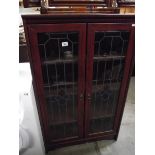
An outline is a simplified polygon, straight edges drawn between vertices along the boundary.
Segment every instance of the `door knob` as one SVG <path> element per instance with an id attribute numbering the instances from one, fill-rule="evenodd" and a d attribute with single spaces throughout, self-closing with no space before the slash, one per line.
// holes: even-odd
<path id="1" fill-rule="evenodd" d="M 83 94 L 80 94 L 80 100 L 83 100 L 84 96 Z"/>
<path id="2" fill-rule="evenodd" d="M 87 94 L 87 98 L 90 103 L 91 100 L 91 95 L 89 94 Z"/>

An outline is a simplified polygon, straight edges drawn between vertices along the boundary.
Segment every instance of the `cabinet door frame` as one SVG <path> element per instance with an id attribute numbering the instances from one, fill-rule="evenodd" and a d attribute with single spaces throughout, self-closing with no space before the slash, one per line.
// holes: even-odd
<path id="1" fill-rule="evenodd" d="M 40 117 L 45 143 L 48 144 L 63 142 L 76 139 L 83 137 L 83 132 L 84 126 L 83 128 L 84 102 L 84 98 L 80 99 L 80 94 L 84 94 L 85 86 L 85 58 L 85 48 L 86 42 L 85 44 L 86 36 L 86 24 L 82 24 L 78 23 L 79 24 L 36 24 L 38 25 L 33 24 L 29 25 L 28 28 L 28 32 L 29 44 L 30 48 L 29 55 L 31 58 L 31 66 L 34 83 L 34 87 L 36 88 L 36 96 L 38 100 L 38 110 Z M 77 93 L 78 98 L 77 105 L 78 103 L 77 110 L 78 118 L 77 118 L 79 134 L 77 138 L 69 138 L 61 139 L 57 141 L 53 142 L 49 139 L 49 128 L 48 130 L 49 125 L 48 122 L 49 122 L 44 92 L 43 87 L 43 79 L 42 75 L 41 62 L 39 52 L 37 37 L 37 33 L 42 32 L 63 32 L 66 31 L 78 31 L 79 33 L 79 45 L 78 66 L 78 95 Z"/>
<path id="2" fill-rule="evenodd" d="M 115 135 L 115 139 L 117 139 L 117 137 L 119 130 L 122 117 L 125 104 L 125 101 L 127 93 L 129 82 L 130 74 L 132 66 L 133 57 L 134 51 L 134 27 L 132 27 L 132 24 L 121 24 L 97 23 L 89 23 L 88 26 L 88 32 L 87 49 L 87 53 L 86 72 L 86 89 L 85 108 L 85 137 L 101 137 L 103 136 L 112 134 Z M 93 65 L 94 49 L 95 31 L 105 31 L 110 31 L 115 30 L 113 31 L 120 30 L 128 30 L 130 33 L 129 42 L 126 56 L 125 60 L 125 64 L 123 76 L 121 83 L 118 100 L 117 102 L 116 111 L 115 115 L 114 122 L 113 130 L 102 132 L 89 134 L 88 132 L 89 128 L 90 116 L 90 104 L 91 102 L 88 96 L 90 94 L 92 94 L 92 85 Z"/>

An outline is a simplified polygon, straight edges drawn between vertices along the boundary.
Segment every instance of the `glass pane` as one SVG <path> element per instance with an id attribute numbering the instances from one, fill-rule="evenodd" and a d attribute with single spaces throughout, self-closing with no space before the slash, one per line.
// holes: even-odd
<path id="1" fill-rule="evenodd" d="M 46 60 L 55 60 L 59 61 L 63 59 L 67 60 L 70 59 L 77 58 L 78 54 L 78 46 L 79 40 L 78 42 L 79 37 L 78 32 L 66 32 L 60 33 L 56 32 L 58 33 L 39 33 L 38 36 L 39 47 L 41 58 L 43 61 Z"/>
<path id="2" fill-rule="evenodd" d="M 127 53 L 126 52 L 128 46 L 129 36 L 129 32 L 127 31 L 107 31 L 105 32 L 96 32 L 95 35 L 95 45 L 94 54 L 96 57 L 99 56 L 111 56 L 109 55 L 114 56 L 112 55 L 119 56 L 123 56 Z"/>
<path id="3" fill-rule="evenodd" d="M 101 132 L 112 130 L 113 128 L 114 119 L 117 102 L 119 94 L 120 87 L 123 76 L 125 60 L 125 55 L 126 55 L 129 38 L 129 32 L 125 31 L 106 31 L 104 32 L 96 32 L 95 35 L 94 59 L 93 68 L 92 94 L 91 110 L 90 112 L 91 116 L 90 125 L 90 133 Z"/>
<path id="4" fill-rule="evenodd" d="M 38 33 L 38 45 L 42 64 L 43 82 L 47 107 L 48 111 L 49 123 L 50 124 L 49 129 L 51 130 L 50 135 L 51 133 L 51 139 L 62 139 L 68 137 L 74 137 L 78 136 L 77 110 L 77 93 L 78 89 L 77 85 L 78 79 L 78 66 L 77 62 L 79 43 L 79 36 L 78 32 L 65 32 L 61 33 L 57 32 L 53 33 L 52 31 L 48 33 Z"/>

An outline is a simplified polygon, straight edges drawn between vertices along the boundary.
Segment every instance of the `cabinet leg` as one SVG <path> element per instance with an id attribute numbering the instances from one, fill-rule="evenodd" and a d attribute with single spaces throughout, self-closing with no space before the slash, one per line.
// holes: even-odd
<path id="1" fill-rule="evenodd" d="M 116 142 L 118 138 L 118 134 L 116 134 L 114 138 L 114 139 Z"/>

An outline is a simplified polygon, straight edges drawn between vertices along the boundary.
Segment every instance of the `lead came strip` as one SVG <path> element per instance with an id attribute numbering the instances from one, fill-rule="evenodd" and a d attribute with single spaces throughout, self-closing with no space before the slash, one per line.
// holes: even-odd
<path id="1" fill-rule="evenodd" d="M 50 83 L 49 76 L 48 65 L 46 63 L 46 71 L 47 75 L 48 83 L 49 94 L 51 95 L 51 89 L 50 86 L 51 88 Z M 45 59 L 47 59 L 46 48 L 45 47 L 45 43 L 44 46 L 44 53 Z M 50 120 L 54 120 L 54 116 L 53 112 L 51 112 L 50 116 Z M 52 111 L 52 106 L 51 103 L 49 103 L 51 111 Z"/>
<path id="2" fill-rule="evenodd" d="M 111 73 L 110 82 L 110 87 L 108 88 L 110 88 L 109 91 L 112 91 L 110 89 L 111 89 L 111 85 L 112 75 L 113 70 L 114 58 L 112 61 L 112 67 L 110 67 L 111 69 Z M 106 106 L 106 110 L 104 111 L 106 111 L 106 115 L 108 115 L 108 111 L 109 99 L 110 94 L 108 94 L 108 98 Z M 111 40 L 110 54 L 111 55 L 112 48 L 113 42 L 113 36 Z M 110 60 L 109 65 L 111 62 Z M 111 93 L 112 92 L 110 92 L 110 93 Z M 109 70 L 110 70 L 110 69 L 109 69 Z"/>
<path id="3" fill-rule="evenodd" d="M 110 83 L 109 89 L 110 93 L 113 93 L 110 91 L 112 91 L 111 88 L 111 83 L 113 70 L 114 60 L 112 62 L 111 72 Z M 106 115 L 108 115 L 108 110 L 109 102 L 109 98 L 110 94 L 108 95 L 108 99 L 106 107 Z"/>
<path id="4" fill-rule="evenodd" d="M 75 82 L 74 79 L 74 61 L 72 64 L 72 73 L 73 77 L 72 75 L 73 79 L 72 78 L 73 82 L 73 85 L 72 83 L 73 91 L 72 95 L 73 99 L 73 104 L 72 102 L 73 106 L 73 116 L 77 117 L 75 115 L 75 104 L 74 106 L 75 102 L 74 93 L 75 92 L 74 83 Z M 74 131 L 72 129 L 72 134 L 74 134 Z M 74 119 L 76 119 L 75 117 Z"/>
<path id="5" fill-rule="evenodd" d="M 98 76 L 98 65 L 99 61 L 97 61 L 97 67 L 96 80 L 96 88 L 97 90 L 97 86 Z M 94 102 L 94 115 L 96 115 L 95 111 L 96 113 L 96 106 Z M 97 100 L 96 95 L 97 91 L 95 91 L 95 101 L 97 104 Z M 93 121 L 96 127 L 96 120 L 94 118 Z"/>
<path id="6" fill-rule="evenodd" d="M 59 61 L 60 59 L 60 40 L 58 38 L 58 47 L 59 57 Z"/>
<path id="7" fill-rule="evenodd" d="M 67 95 L 66 84 L 66 74 L 65 63 L 63 63 L 64 67 L 64 76 L 65 90 L 65 94 L 64 93 L 65 97 L 65 102 L 64 100 L 65 104 L 65 111 L 66 109 L 65 114 L 66 112 L 65 117 L 65 122 L 67 122 L 67 118 L 66 120 L 67 114 L 67 104 L 66 100 L 67 96 L 66 95 Z M 64 124 L 64 138 L 65 136 L 66 130 L 65 132 L 66 128 L 66 124 Z"/>
<path id="8" fill-rule="evenodd" d="M 50 86 L 49 77 L 48 68 L 46 63 L 46 70 L 48 82 L 49 90 L 49 94 L 51 94 Z M 44 51 L 45 59 L 47 59 L 47 57 L 45 45 L 44 46 Z"/>
<path id="9" fill-rule="evenodd" d="M 55 63 L 56 76 L 57 90 L 57 96 L 59 96 L 58 89 L 59 91 L 58 84 L 58 76 L 57 67 Z M 59 113 L 58 111 L 59 114 L 59 121 L 61 121 L 61 112 L 59 100 L 57 100 L 58 108 Z M 57 119 L 57 118 L 56 117 L 56 119 Z"/>
<path id="10" fill-rule="evenodd" d="M 117 85 L 119 83 L 120 83 L 119 78 L 119 74 L 121 70 L 122 66 L 121 64 L 121 60 L 120 58 L 119 68 L 117 76 L 116 80 L 117 78 L 116 87 L 115 88 L 117 88 Z M 112 114 L 114 114 L 114 109 L 115 111 L 114 106 L 117 106 L 113 104 L 115 103 L 113 101 L 112 108 Z M 114 99 L 116 105 L 116 103 L 115 99 L 116 101 L 118 99 L 118 95 L 116 99 L 116 93 L 117 95 L 116 91 L 115 92 Z M 120 88 L 120 84 L 119 86 L 119 88 L 118 89 Z M 119 90 L 116 89 L 117 91 Z"/>

